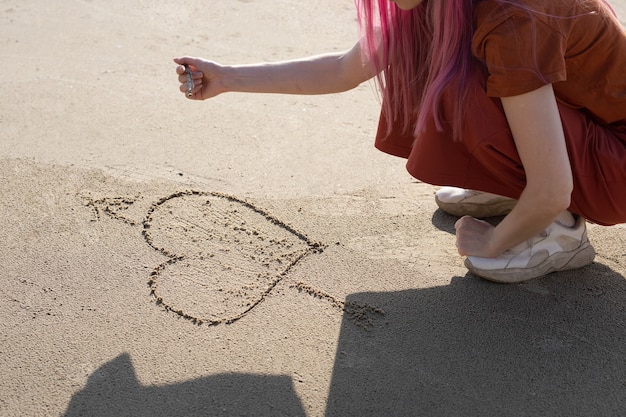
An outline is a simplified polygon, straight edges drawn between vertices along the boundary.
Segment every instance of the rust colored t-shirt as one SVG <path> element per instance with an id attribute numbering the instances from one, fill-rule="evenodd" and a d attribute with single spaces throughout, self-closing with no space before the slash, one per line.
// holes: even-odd
<path id="1" fill-rule="evenodd" d="M 594 222 L 607 225 L 626 222 L 626 91 L 626 32 L 600 0 L 518 0 L 526 9 L 500 3 L 495 0 L 483 0 L 475 10 L 474 54 L 485 63 L 487 79 L 477 76 L 470 81 L 468 88 L 472 101 L 462 118 L 461 141 L 454 141 L 448 123 L 440 132 L 431 118 L 427 118 L 426 127 L 416 136 L 381 115 L 375 144 L 380 151 L 407 158 L 407 170 L 413 176 L 429 184 L 448 185 L 486 191 L 518 199 L 525 186 L 525 173 L 499 98 L 527 93 L 549 83 L 553 85 L 559 108 L 574 179 L 571 210 Z M 444 91 L 440 105 L 443 121 L 456 118 L 454 102 L 457 98 L 454 91 Z"/>
<path id="2" fill-rule="evenodd" d="M 514 96 L 532 91 L 551 82 L 558 100 L 571 107 L 588 110 L 599 122 L 610 123 L 626 118 L 626 37 L 624 30 L 608 8 L 599 0 L 582 1 L 560 0 L 523 0 L 518 2 L 519 6 L 504 5 L 494 0 L 485 0 L 479 4 L 475 12 L 475 31 L 473 43 L 473 54 L 486 64 L 489 74 L 486 85 L 488 95 L 494 97 Z"/>

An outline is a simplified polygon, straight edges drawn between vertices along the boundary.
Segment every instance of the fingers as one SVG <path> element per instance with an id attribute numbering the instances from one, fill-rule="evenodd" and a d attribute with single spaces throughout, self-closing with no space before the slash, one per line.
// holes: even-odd
<path id="1" fill-rule="evenodd" d="M 190 57 L 185 56 L 183 57 L 178 57 L 173 59 L 174 62 L 180 65 L 184 66 L 185 64 L 190 65 L 194 59 Z"/>
<path id="2" fill-rule="evenodd" d="M 463 256 L 469 255 L 484 256 L 488 256 L 488 246 L 493 228 L 491 224 L 485 221 L 474 218 L 470 216 L 463 216 L 455 222 L 456 236 L 456 246 L 459 254 Z"/>
<path id="3" fill-rule="evenodd" d="M 177 74 L 179 75 L 178 79 L 180 83 L 186 83 L 187 81 L 187 75 L 185 72 L 185 67 L 183 66 L 179 66 L 176 70 Z M 194 84 L 198 84 L 202 80 L 203 76 L 203 73 L 198 71 L 192 71 L 191 74 L 194 81 Z M 181 71 L 182 68 L 182 73 Z"/>
<path id="4" fill-rule="evenodd" d="M 475 221 L 480 221 L 468 215 L 465 215 L 457 220 L 454 225 L 456 231 L 465 226 L 470 222 Z"/>
<path id="5" fill-rule="evenodd" d="M 191 95 L 189 96 L 188 97 L 187 92 L 188 94 L 187 83 L 183 84 L 179 87 L 180 92 L 185 94 L 188 98 L 192 99 L 196 99 L 200 98 L 200 95 L 202 88 L 201 86 L 195 86 L 191 91 Z"/>
<path id="6" fill-rule="evenodd" d="M 456 236 L 455 245 L 460 256 L 464 256 L 466 254 L 464 248 L 463 240 L 462 236 L 464 228 L 469 220 L 470 216 L 464 216 L 455 221 L 454 227 L 456 232 Z"/>
<path id="7" fill-rule="evenodd" d="M 173 61 L 179 65 L 176 70 L 179 75 L 183 73 L 184 73 L 184 69 L 185 65 L 189 66 L 192 70 L 192 71 L 196 71 L 198 68 L 199 64 L 201 60 L 197 58 L 194 58 L 186 56 L 184 57 L 174 58 Z"/>
<path id="8" fill-rule="evenodd" d="M 472 227 L 481 229 L 485 227 L 490 227 L 490 223 L 484 220 L 475 218 L 469 215 L 465 215 L 457 220 L 454 225 L 455 229 L 458 230 L 465 227 Z"/>
<path id="9" fill-rule="evenodd" d="M 199 94 L 202 90 L 203 73 L 197 70 L 191 63 L 197 61 L 192 58 L 186 57 L 179 58 L 174 58 L 175 63 L 179 64 L 176 68 L 176 72 L 178 76 L 178 80 L 180 84 L 179 88 L 180 92 L 185 93 L 186 97 L 192 99 L 196 99 L 200 98 Z M 189 66 L 193 88 L 189 90 L 190 85 L 188 75 L 186 70 L 186 66 Z"/>

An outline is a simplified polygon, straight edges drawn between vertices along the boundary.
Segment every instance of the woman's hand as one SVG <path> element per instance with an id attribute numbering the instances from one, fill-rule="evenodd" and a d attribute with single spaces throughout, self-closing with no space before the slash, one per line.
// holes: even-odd
<path id="1" fill-rule="evenodd" d="M 199 100 L 203 100 L 217 96 L 225 91 L 222 85 L 220 71 L 223 67 L 218 63 L 197 58 L 188 57 L 174 58 L 175 63 L 179 64 L 176 70 L 180 84 L 180 91 L 187 94 L 187 76 L 184 65 L 188 65 L 190 69 L 194 85 L 190 99 Z"/>
<path id="2" fill-rule="evenodd" d="M 457 249 L 460 255 L 465 256 L 494 257 L 499 255 L 499 253 L 493 253 L 489 244 L 495 227 L 485 221 L 474 218 L 470 216 L 464 216 L 455 223 L 456 235 L 456 243 Z"/>

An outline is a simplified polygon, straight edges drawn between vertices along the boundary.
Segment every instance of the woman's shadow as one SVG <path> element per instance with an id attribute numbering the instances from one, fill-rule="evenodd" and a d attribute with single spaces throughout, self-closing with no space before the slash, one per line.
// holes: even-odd
<path id="1" fill-rule="evenodd" d="M 359 293 L 347 297 L 378 306 L 386 312 L 386 323 L 367 333 L 357 331 L 346 317 L 341 330 L 327 407 L 326 416 L 358 415 L 363 416 L 609 416 L 626 415 L 626 278 L 600 262 L 578 270 L 557 273 L 519 285 L 504 285 L 487 282 L 468 274 L 464 277 L 456 277 L 446 286 L 386 293 Z M 433 217 L 433 223 L 442 230 L 453 231 L 454 218 L 440 212 Z"/>

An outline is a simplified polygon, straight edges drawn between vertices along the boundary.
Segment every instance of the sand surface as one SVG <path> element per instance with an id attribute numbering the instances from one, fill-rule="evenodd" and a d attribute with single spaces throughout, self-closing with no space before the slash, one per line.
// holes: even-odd
<path id="1" fill-rule="evenodd" d="M 454 218 L 436 209 L 432 186 L 415 181 L 405 172 L 403 161 L 383 154 L 372 148 L 380 103 L 370 83 L 343 95 L 316 97 L 228 94 L 203 103 L 189 102 L 179 93 L 172 58 L 186 53 L 229 63 L 277 60 L 349 48 L 357 36 L 352 0 L 126 1 L 85 0 L 16 2 L 0 0 L 0 54 L 2 58 L 0 116 L 0 416 L 595 416 L 626 415 L 626 227 L 588 227 L 599 256 L 591 266 L 518 285 L 495 285 L 468 274 L 454 248 Z M 613 2 L 624 23 L 626 1 Z"/>

